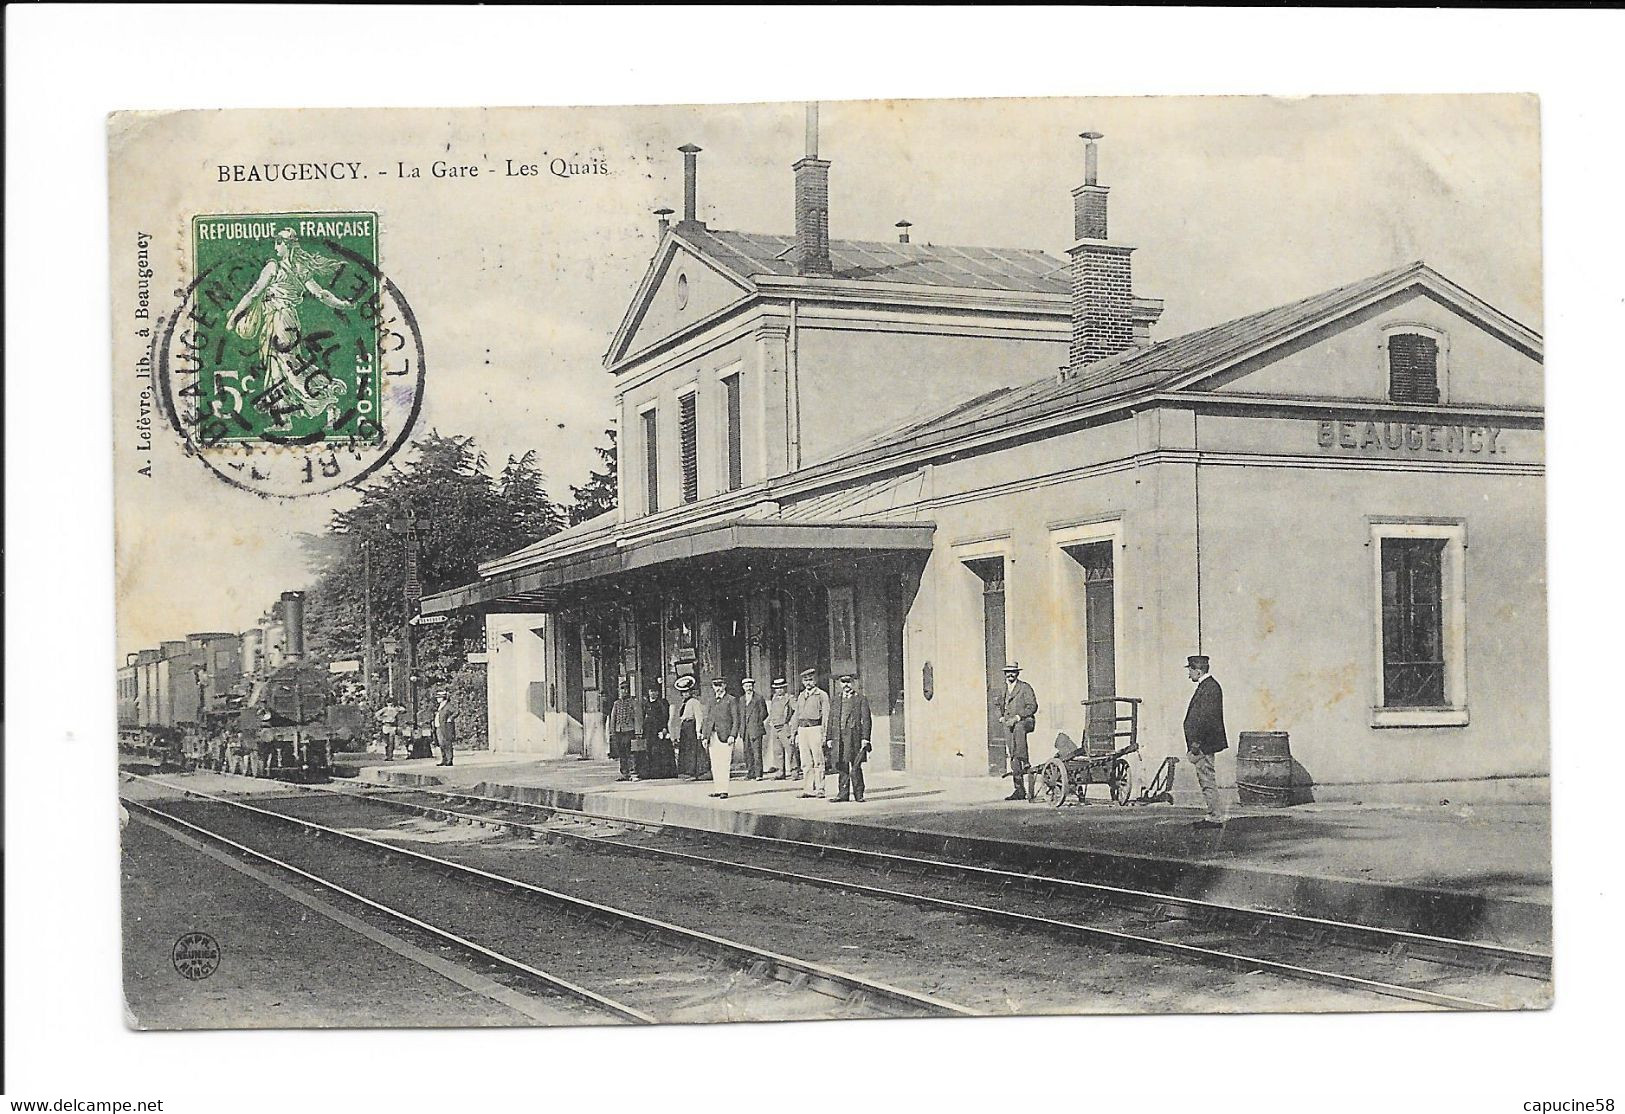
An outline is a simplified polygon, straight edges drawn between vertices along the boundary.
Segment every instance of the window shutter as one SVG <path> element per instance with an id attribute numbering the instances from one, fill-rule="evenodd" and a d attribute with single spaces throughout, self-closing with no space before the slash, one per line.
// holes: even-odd
<path id="1" fill-rule="evenodd" d="M 698 481 L 697 468 L 698 460 L 696 395 L 691 393 L 679 399 L 679 424 L 680 458 L 682 478 L 682 498 L 685 503 L 696 502 L 698 497 Z"/>
<path id="2" fill-rule="evenodd" d="M 1389 375 L 1389 393 L 1391 401 L 1435 404 L 1439 401 L 1437 374 L 1438 342 L 1432 337 L 1416 334 L 1393 334 L 1388 339 Z"/>
<path id="3" fill-rule="evenodd" d="M 657 411 L 652 409 L 643 414 L 644 443 L 646 474 L 646 513 L 654 514 L 659 508 L 658 486 L 659 468 L 658 445 L 658 426 Z"/>
<path id="4" fill-rule="evenodd" d="M 736 490 L 743 486 L 742 451 L 741 379 L 737 374 L 724 380 L 726 402 L 728 490 Z"/>

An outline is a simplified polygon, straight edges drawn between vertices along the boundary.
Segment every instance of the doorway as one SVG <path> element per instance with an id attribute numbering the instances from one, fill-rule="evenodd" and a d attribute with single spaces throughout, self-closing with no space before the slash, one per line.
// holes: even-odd
<path id="1" fill-rule="evenodd" d="M 718 613 L 719 675 L 727 680 L 729 695 L 739 696 L 742 692 L 741 679 L 748 672 L 747 657 L 747 612 L 746 601 L 736 598 L 719 601 Z"/>
<path id="2" fill-rule="evenodd" d="M 640 698 L 649 685 L 657 685 L 666 696 L 666 674 L 662 644 L 662 631 L 658 604 L 641 600 L 636 619 L 639 681 L 639 691 L 633 694 Z"/>
<path id="3" fill-rule="evenodd" d="M 819 675 L 819 684 L 827 690 L 833 687 L 829 679 L 830 661 L 827 594 L 822 586 L 812 584 L 795 588 L 788 599 L 793 615 L 791 630 L 792 669 L 797 673 L 806 668 L 813 668 Z M 799 680 L 795 677 L 787 677 L 792 686 L 799 686 Z"/>
<path id="4" fill-rule="evenodd" d="M 1005 564 L 1003 556 L 966 561 L 966 566 L 981 579 L 984 640 L 984 669 L 986 684 L 988 772 L 996 776 L 1004 776 L 1008 767 L 1008 737 L 1006 729 L 999 719 L 1004 690 L 1003 668 L 1006 663 L 1005 604 Z"/>
<path id="5" fill-rule="evenodd" d="M 1115 641 L 1115 576 L 1112 541 L 1101 541 L 1066 548 L 1066 552 L 1082 569 L 1084 576 L 1085 668 L 1088 699 L 1116 696 Z M 1086 738 L 1091 752 L 1105 751 L 1114 747 L 1115 711 L 1112 705 L 1090 705 L 1085 725 Z"/>
<path id="6" fill-rule="evenodd" d="M 907 571 L 887 575 L 886 582 L 887 681 L 889 700 L 889 738 L 891 770 L 905 770 L 907 765 L 906 728 L 905 711 L 906 679 L 904 670 L 905 628 L 909 600 L 912 596 L 913 579 Z"/>
<path id="7" fill-rule="evenodd" d="M 585 753 L 584 721 L 583 634 L 581 625 L 573 620 L 562 623 L 562 654 L 564 661 L 564 710 L 567 722 L 577 725 L 575 729 L 566 728 L 566 755 L 579 756 Z"/>

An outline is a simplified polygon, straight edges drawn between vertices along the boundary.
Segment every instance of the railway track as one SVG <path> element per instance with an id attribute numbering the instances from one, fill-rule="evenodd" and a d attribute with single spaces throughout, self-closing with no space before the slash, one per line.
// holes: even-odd
<path id="1" fill-rule="evenodd" d="M 126 773 L 124 778 L 222 808 L 215 821 L 229 817 L 265 831 L 265 825 L 317 837 L 333 845 L 410 864 L 415 871 L 431 871 L 452 882 L 545 908 L 560 916 L 559 934 L 618 936 L 622 946 L 642 949 L 644 967 L 670 967 L 672 954 L 689 957 L 676 963 L 709 972 L 709 988 L 685 985 L 675 1000 L 669 987 L 642 990 L 656 1008 L 616 998 L 473 939 L 471 931 L 459 933 L 233 837 L 215 824 L 198 824 L 156 804 L 121 794 L 123 806 L 157 823 L 173 825 L 194 838 L 222 847 L 361 905 L 521 981 L 583 1001 L 627 1022 L 646 1023 L 685 1019 L 659 1007 L 705 994 L 733 993 L 740 978 L 760 986 L 771 986 L 782 995 L 816 996 L 829 1006 L 797 1014 L 794 1002 L 782 1016 L 976 1016 L 979 1011 L 936 997 L 906 990 L 831 967 L 772 952 L 714 934 L 702 932 L 288 814 L 145 775 Z M 628 966 L 625 958 L 593 950 L 593 967 L 620 970 Z M 656 949 L 665 955 L 664 966 L 649 953 Z M 662 973 L 651 972 L 650 983 L 662 982 Z"/>
<path id="2" fill-rule="evenodd" d="M 1551 955 L 1540 952 L 1257 909 L 1062 878 L 877 851 L 626 820 L 578 810 L 438 789 L 372 790 L 311 786 L 313 791 L 364 799 L 446 822 L 479 825 L 527 837 L 563 841 L 601 851 L 646 856 L 787 882 L 844 890 L 1063 935 L 1097 944 L 1245 971 L 1264 970 L 1282 976 L 1455 1010 L 1496 1010 L 1516 1007 L 1529 996 L 1515 992 L 1520 983 L 1550 983 Z M 1205 941 L 1191 942 L 952 898 L 764 863 L 761 859 L 786 857 L 849 865 L 871 875 L 944 878 L 1029 895 L 1047 905 L 1071 905 L 1092 916 L 1108 909 L 1135 914 L 1158 926 L 1172 923 Z M 1281 958 L 1282 949 L 1298 955 L 1336 950 L 1361 960 L 1353 966 L 1412 969 L 1407 981 L 1328 969 L 1323 963 Z M 1488 977 L 1516 990 L 1499 1000 L 1431 989 L 1427 984 L 1449 982 L 1453 973 Z M 651 832 L 697 845 L 698 851 L 631 842 L 613 832 Z M 538 815 L 568 821 L 571 826 L 533 822 Z M 744 856 L 718 857 L 718 847 L 747 852 Z"/>

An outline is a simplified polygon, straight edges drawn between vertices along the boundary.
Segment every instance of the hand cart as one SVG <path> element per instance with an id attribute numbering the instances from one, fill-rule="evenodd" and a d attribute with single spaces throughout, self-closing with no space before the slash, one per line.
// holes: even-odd
<path id="1" fill-rule="evenodd" d="M 1178 759 L 1166 757 L 1148 786 L 1135 797 L 1136 765 L 1129 756 L 1139 753 L 1138 730 L 1141 698 L 1114 696 L 1084 700 L 1085 718 L 1084 743 L 1027 772 L 1028 801 L 1041 801 L 1057 808 L 1071 800 L 1081 804 L 1089 803 L 1087 795 L 1090 785 L 1105 784 L 1111 802 L 1118 804 L 1170 802 L 1173 773 Z"/>

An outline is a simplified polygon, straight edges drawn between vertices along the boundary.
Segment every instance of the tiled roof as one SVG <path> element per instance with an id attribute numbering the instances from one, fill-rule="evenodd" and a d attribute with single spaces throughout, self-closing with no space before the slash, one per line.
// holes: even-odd
<path id="1" fill-rule="evenodd" d="M 840 279 L 893 282 L 919 285 L 1041 293 L 1066 294 L 1069 290 L 1067 261 L 1039 250 L 943 246 L 935 244 L 831 240 L 830 249 L 833 277 Z M 744 275 L 796 276 L 797 272 L 793 259 L 794 237 L 685 227 L 681 234 L 724 266 Z"/>
<path id="2" fill-rule="evenodd" d="M 1052 375 L 1024 385 L 996 389 L 936 415 L 844 447 L 835 456 L 842 457 L 967 430 L 983 423 L 1007 424 L 1042 411 L 1112 399 L 1118 396 L 1157 390 L 1203 368 L 1216 367 L 1274 337 L 1289 335 L 1347 304 L 1352 304 L 1405 279 L 1433 273 L 1419 261 L 1316 295 L 1099 360 L 1064 378 Z"/>

